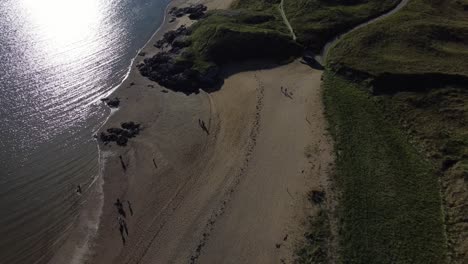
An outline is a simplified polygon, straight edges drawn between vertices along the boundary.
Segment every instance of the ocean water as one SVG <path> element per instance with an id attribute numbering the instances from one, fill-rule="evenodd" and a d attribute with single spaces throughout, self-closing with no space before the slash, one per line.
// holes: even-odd
<path id="1" fill-rule="evenodd" d="M 0 5 L 0 263 L 46 263 L 53 254 L 60 235 L 69 228 L 78 214 L 83 197 L 77 196 L 75 189 L 78 184 L 82 186 L 85 196 L 98 174 L 98 155 L 96 143 L 92 136 L 109 114 L 109 110 L 99 100 L 110 93 L 126 76 L 131 60 L 157 29 L 163 20 L 164 10 L 170 0 L 1 0 Z"/>

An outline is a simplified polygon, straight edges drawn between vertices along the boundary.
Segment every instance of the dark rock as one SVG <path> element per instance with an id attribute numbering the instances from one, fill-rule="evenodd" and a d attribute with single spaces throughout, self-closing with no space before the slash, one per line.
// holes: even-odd
<path id="1" fill-rule="evenodd" d="M 123 134 L 121 133 L 125 130 L 118 128 L 111 128 L 107 129 L 107 132 L 111 134 L 115 134 L 118 135 Z"/>
<path id="2" fill-rule="evenodd" d="M 118 108 L 120 104 L 120 102 L 119 98 L 115 97 L 117 98 L 109 99 L 108 99 L 105 101 L 107 105 L 111 108 Z"/>
<path id="3" fill-rule="evenodd" d="M 313 190 L 315 191 L 311 191 L 308 196 L 310 201 L 316 204 L 319 204 L 323 202 L 325 198 L 325 193 L 322 191 L 317 191 Z"/>
<path id="4" fill-rule="evenodd" d="M 196 11 L 196 12 L 189 14 L 189 18 L 192 20 L 197 20 L 203 18 L 205 14 L 203 11 Z"/>
<path id="5" fill-rule="evenodd" d="M 178 8 L 176 7 L 170 8 L 172 9 L 168 12 L 174 17 L 178 17 L 177 18 L 181 17 L 185 15 L 189 15 L 189 18 L 193 20 L 202 18 L 206 12 L 207 8 L 205 5 L 201 4 L 196 4 L 198 5 L 191 5 L 187 7 Z"/>
<path id="6" fill-rule="evenodd" d="M 100 137 L 99 137 L 101 141 L 105 142 L 105 143 L 113 141 L 116 141 L 117 139 L 117 135 L 111 134 L 107 134 L 103 132 L 101 132 Z"/>
<path id="7" fill-rule="evenodd" d="M 186 93 L 190 93 L 197 92 L 200 87 L 201 86 L 214 83 L 213 77 L 217 75 L 217 70 L 215 69 L 208 71 L 204 74 L 192 69 L 193 63 L 187 60 L 176 60 L 177 54 L 166 52 L 160 52 L 153 57 L 145 59 L 145 64 L 139 68 L 142 75 L 149 78 L 149 79 L 157 82 L 163 86 L 178 91 L 182 91 Z"/>
<path id="8" fill-rule="evenodd" d="M 164 34 L 162 39 L 158 40 L 154 45 L 156 47 L 160 49 L 166 46 L 172 45 L 174 41 L 177 37 L 186 36 L 190 35 L 192 31 L 183 25 L 178 28 L 179 29 L 169 31 Z"/>
<path id="9" fill-rule="evenodd" d="M 121 128 L 108 128 L 106 131 L 108 132 L 101 132 L 99 136 L 99 139 L 106 144 L 110 142 L 115 142 L 120 146 L 126 146 L 126 143 L 127 145 L 129 139 L 134 137 L 139 134 L 140 130 L 140 124 L 130 121 L 131 122 L 126 122 L 121 124 Z"/>
<path id="10" fill-rule="evenodd" d="M 117 145 L 122 146 L 126 146 L 127 142 L 128 142 L 128 138 L 124 136 L 119 136 L 116 141 Z"/>
<path id="11" fill-rule="evenodd" d="M 131 121 L 129 122 L 125 122 L 121 124 L 121 126 L 124 130 L 125 129 L 131 130 L 138 129 L 140 128 L 140 124 L 136 124 L 135 122 Z"/>

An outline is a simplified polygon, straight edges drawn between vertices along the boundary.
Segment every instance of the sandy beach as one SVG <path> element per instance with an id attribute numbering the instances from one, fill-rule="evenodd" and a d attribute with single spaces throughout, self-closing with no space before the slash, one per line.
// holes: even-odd
<path id="1" fill-rule="evenodd" d="M 141 76 L 136 66 L 145 56 L 138 56 L 133 64 L 129 77 L 110 97 L 118 97 L 121 101 L 119 110 L 112 114 L 100 131 L 119 126 L 123 122 L 132 121 L 141 124 L 142 130 L 135 138 L 131 138 L 126 147 L 100 143 L 103 198 L 97 192 L 90 200 L 90 207 L 102 207 L 97 233 L 92 240 L 86 263 L 264 263 L 292 262 L 294 246 L 301 241 L 306 218 L 317 210 L 307 199 L 308 191 L 326 188 L 328 171 L 333 160 L 325 122 L 320 83 L 321 73 L 297 61 L 281 66 L 260 62 L 251 62 L 240 65 L 230 65 L 224 68 L 224 83 L 219 91 L 189 95 L 172 92 Z M 169 24 L 167 18 L 160 29 L 142 50 L 146 57 L 159 52 L 153 45 L 165 32 L 191 22 L 186 16 Z M 128 230 L 124 244 L 120 235 L 117 209 L 114 204 L 117 198 L 123 202 Z M 170 6 L 182 6 L 191 3 L 204 3 L 211 9 L 228 7 L 232 0 L 214 1 L 188 1 L 173 1 Z M 207 132 L 199 126 L 202 120 L 206 124 Z M 127 202 L 131 203 L 131 211 Z"/>

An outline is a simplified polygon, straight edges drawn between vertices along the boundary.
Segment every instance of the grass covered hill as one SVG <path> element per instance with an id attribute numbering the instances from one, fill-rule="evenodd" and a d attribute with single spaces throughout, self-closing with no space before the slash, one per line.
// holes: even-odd
<path id="1" fill-rule="evenodd" d="M 394 149 L 403 149 L 408 143 L 421 154 L 419 159 L 425 159 L 427 168 L 430 175 L 423 180 L 415 175 L 409 179 L 418 186 L 426 186 L 425 189 L 413 190 L 414 195 L 422 191 L 428 192 L 432 188 L 430 200 L 438 196 L 434 189 L 438 182 L 444 216 L 438 224 L 445 227 L 448 263 L 465 263 L 468 258 L 468 249 L 466 215 L 468 208 L 468 28 L 468 2 L 464 0 L 410 0 L 404 8 L 395 14 L 385 19 L 357 30 L 346 36 L 330 50 L 327 60 L 329 73 L 325 79 L 326 102 L 331 123 L 339 128 L 334 131 L 338 148 L 341 143 L 345 149 L 353 142 L 340 140 L 350 133 L 357 137 L 364 132 L 356 127 L 369 126 L 372 131 L 378 131 L 383 127 L 391 127 L 403 140 L 397 144 L 392 143 L 390 135 L 378 140 L 372 135 L 362 136 L 352 150 L 342 151 L 348 153 L 339 157 L 337 164 L 342 175 L 348 175 L 356 165 L 350 166 L 352 160 L 369 170 L 373 165 L 361 158 L 346 156 L 350 153 L 364 153 L 367 144 L 376 144 L 376 149 L 385 149 L 385 145 L 392 144 Z M 403 165 L 415 159 L 402 155 L 395 157 L 384 152 L 375 160 L 379 163 L 396 161 L 386 169 L 389 174 L 398 177 L 397 173 L 391 171 L 401 169 Z M 343 115 L 355 117 L 355 124 L 346 123 Z M 427 223 L 426 235 L 434 233 L 435 228 Z M 434 242 L 437 237 L 433 236 L 428 243 L 433 245 L 432 252 L 437 252 Z M 372 128 L 373 119 L 383 120 L 381 124 Z M 352 236 L 353 230 L 345 229 L 343 234 Z M 428 220 L 439 214 L 433 206 L 433 216 L 428 216 Z M 361 112 L 371 106 L 376 110 Z M 371 112 L 376 116 L 372 119 L 367 117 Z M 353 210 L 353 207 L 345 207 L 344 211 Z M 427 207 L 420 206 L 421 212 Z M 441 261 L 427 263 L 446 263 Z M 439 239 L 440 247 L 444 244 Z"/>
<path id="2" fill-rule="evenodd" d="M 327 116 L 330 126 L 330 130 L 335 142 L 336 160 L 334 180 L 340 196 L 338 208 L 338 216 L 340 229 L 339 236 L 341 263 L 364 263 L 368 264 L 401 263 L 428 263 L 441 264 L 446 263 L 446 243 L 439 181 L 434 167 L 408 140 L 405 132 L 390 118 L 376 98 L 371 97 L 362 84 L 352 82 L 332 72 L 326 72 L 324 76 L 324 96 Z"/>
<path id="3" fill-rule="evenodd" d="M 347 36 L 335 46 L 329 58 L 329 63 L 335 70 L 344 67 L 367 73 L 373 76 L 378 76 L 385 73 L 400 74 L 430 74 L 428 73 L 468 76 L 468 0 L 410 0 L 406 7 L 396 14 L 384 20 L 358 30 Z"/>
<path id="4" fill-rule="evenodd" d="M 325 44 L 328 41 L 340 34 L 358 25 L 390 10 L 398 4 L 400 0 L 285 0 L 284 5 L 285 11 L 288 18 L 298 37 L 298 41 L 302 44 L 315 52 L 319 52 Z"/>
<path id="5" fill-rule="evenodd" d="M 301 47 L 291 39 L 288 30 L 282 21 L 278 19 L 276 10 L 269 10 L 255 11 L 247 9 L 238 9 L 236 10 L 218 11 L 209 13 L 206 18 L 193 25 L 191 29 L 193 33 L 190 35 L 191 44 L 188 48 L 189 56 L 182 56 L 183 59 L 193 60 L 196 69 L 203 70 L 210 64 L 221 64 L 226 62 L 258 58 L 283 59 L 293 56 L 298 56 L 301 52 Z"/>
<path id="6" fill-rule="evenodd" d="M 161 44 L 169 51 L 161 52 L 152 58 L 145 59 L 145 63 L 140 67 L 142 74 L 157 82 L 171 89 L 188 93 L 195 92 L 200 88 L 206 88 L 211 89 L 219 80 L 219 72 L 220 66 L 226 63 L 242 61 L 252 59 L 261 59 L 265 58 L 282 62 L 300 56 L 303 49 L 297 42 L 293 41 L 285 24 L 277 17 L 281 14 L 273 9 L 258 10 L 244 9 L 234 9 L 230 10 L 219 10 L 208 12 L 203 19 L 199 20 L 188 29 L 183 29 L 173 37 L 165 38 L 167 43 Z M 168 36 L 174 33 L 168 32 Z"/>
<path id="7" fill-rule="evenodd" d="M 183 34 L 166 38 L 168 50 L 157 55 L 153 58 L 148 58 L 140 68 L 142 74 L 159 83 L 169 88 L 190 93 L 202 88 L 213 86 L 219 79 L 219 69 L 224 63 L 266 58 L 280 62 L 286 62 L 301 55 L 304 49 L 312 49 L 317 51 L 336 34 L 344 31 L 363 21 L 367 20 L 389 10 L 397 4 L 398 0 L 355 0 L 351 1 L 297 0 L 285 0 L 283 4 L 286 16 L 290 20 L 298 38 L 295 42 L 282 16 L 280 6 L 281 0 L 239 0 L 234 2 L 230 10 L 216 10 L 209 12 L 187 30 L 182 30 Z"/>

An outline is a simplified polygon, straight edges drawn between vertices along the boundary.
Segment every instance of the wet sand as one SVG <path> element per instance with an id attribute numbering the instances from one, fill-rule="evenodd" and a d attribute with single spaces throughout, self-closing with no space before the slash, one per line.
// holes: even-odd
<path id="1" fill-rule="evenodd" d="M 103 164 L 103 204 L 98 231 L 91 248 L 89 263 L 274 263 L 283 260 L 290 263 L 295 244 L 300 242 L 306 217 L 315 210 L 307 200 L 307 192 L 312 189 L 321 189 L 326 182 L 326 172 L 332 160 L 330 144 L 326 135 L 320 84 L 321 73 L 296 61 L 285 66 L 270 65 L 265 62 L 254 62 L 225 67 L 225 82 L 220 90 L 209 94 L 203 92 L 188 96 L 170 91 L 141 76 L 135 66 L 145 57 L 140 56 L 135 59 L 130 76 L 111 97 L 120 97 L 121 108 L 111 116 L 101 130 L 120 126 L 121 122 L 133 121 L 141 124 L 143 129 L 137 137 L 130 139 L 126 147 L 100 144 L 101 156 L 106 158 Z M 142 51 L 150 56 L 159 51 L 152 46 L 163 33 L 189 21 L 186 17 L 171 23 L 166 23 Z M 114 203 L 118 197 L 123 202 L 129 234 L 124 245 L 119 232 L 118 214 Z M 227 8 L 231 0 L 220 1 L 204 1 L 210 8 Z M 198 3 L 203 1 L 176 1 L 171 4 L 179 6 L 183 3 Z M 132 216 L 125 200 L 131 202 L 133 211 Z M 201 120 L 206 126 L 207 132 L 198 124 Z M 288 89 L 287 97 L 281 90 L 281 86 Z"/>

